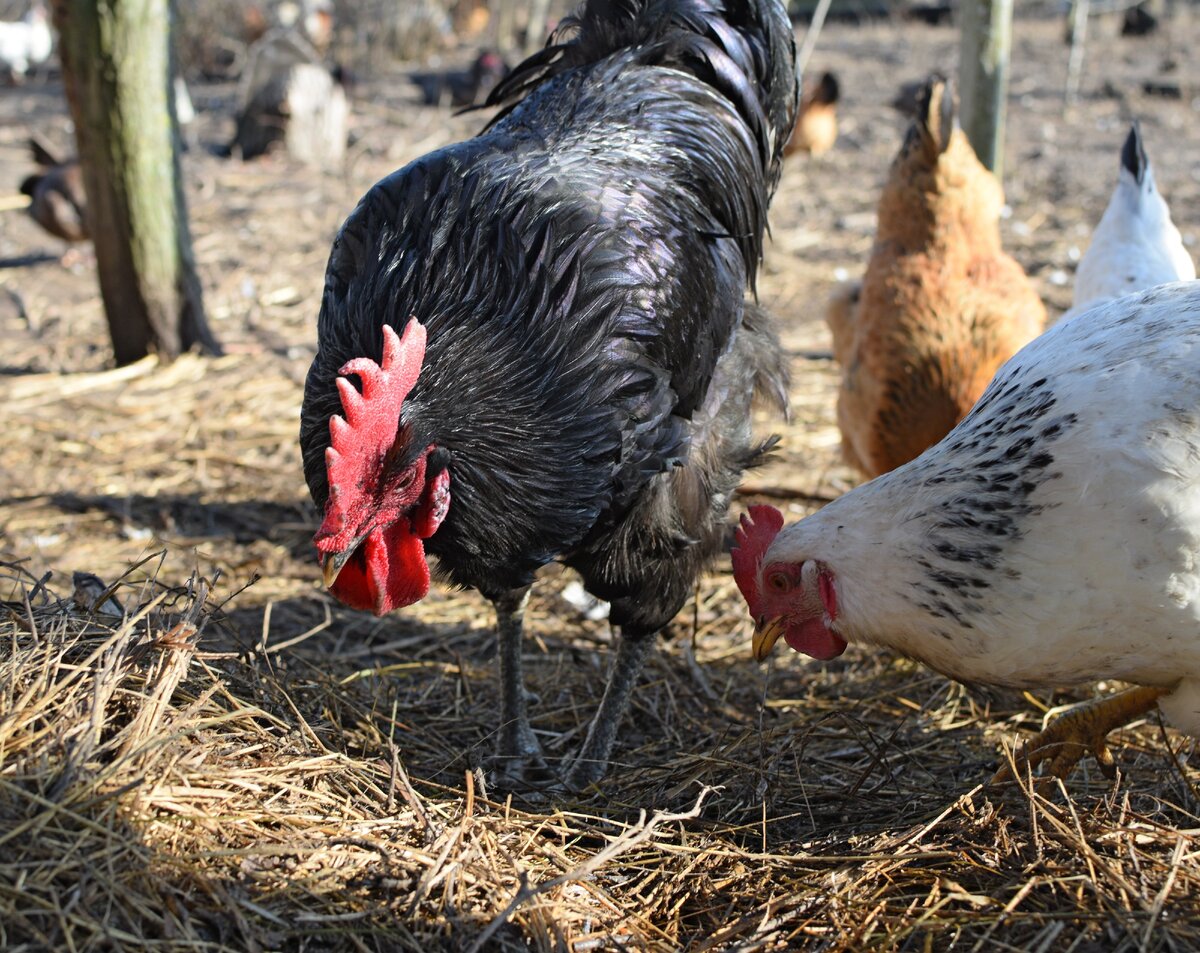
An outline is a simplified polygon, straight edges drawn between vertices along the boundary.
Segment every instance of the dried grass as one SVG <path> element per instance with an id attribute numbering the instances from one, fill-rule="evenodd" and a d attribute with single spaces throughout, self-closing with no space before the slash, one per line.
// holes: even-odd
<path id="1" fill-rule="evenodd" d="M 362 651 L 337 652 L 330 644 L 339 616 L 287 649 L 244 638 L 247 629 L 215 586 L 198 576 L 168 588 L 150 565 L 113 588 L 125 617 L 94 613 L 11 565 L 3 570 L 6 616 L 0 628 L 0 940 L 7 950 L 52 949 L 775 950 L 786 949 L 1195 949 L 1200 942 L 1197 822 L 1185 775 L 1154 727 L 1124 737 L 1121 782 L 1093 787 L 1083 780 L 1046 798 L 1029 789 L 995 801 L 976 786 L 994 757 L 986 727 L 1004 724 L 1004 709 L 985 712 L 968 692 L 903 663 L 855 658 L 807 679 L 799 670 L 776 673 L 771 699 L 724 631 L 737 628 L 727 579 L 700 606 L 696 647 L 705 683 L 696 682 L 681 644 L 652 663 L 618 766 L 599 793 L 556 803 L 491 799 L 473 765 L 486 750 L 496 700 L 487 664 L 470 658 L 486 639 L 456 646 L 442 627 L 400 626 Z M 545 692 L 557 679 L 562 695 L 542 699 L 536 726 L 548 736 L 576 733 L 595 689 L 595 645 L 544 640 L 532 678 Z M 442 616 L 473 612 L 473 605 L 447 606 Z"/>
<path id="2" fill-rule="evenodd" d="M 357 145 L 345 177 L 319 177 L 277 164 L 238 167 L 201 154 L 189 158 L 194 228 L 209 307 L 230 356 L 104 371 L 106 343 L 92 276 L 27 259 L 0 272 L 0 398 L 7 441 L 0 468 L 0 850 L 0 949 L 31 950 L 1002 950 L 1200 950 L 1200 875 L 1194 744 L 1149 721 L 1114 738 L 1122 776 L 1112 784 L 1085 765 L 1064 790 L 981 792 L 1003 748 L 1065 698 L 968 691 L 903 660 L 854 651 L 825 666 L 782 655 L 766 670 L 750 662 L 744 606 L 723 569 L 707 577 L 644 676 L 609 779 L 581 798 L 502 799 L 475 769 L 491 749 L 497 706 L 490 610 L 475 594 L 438 590 L 413 610 L 377 621 L 338 607 L 320 592 L 310 539 L 316 519 L 300 476 L 295 434 L 320 280 L 334 228 L 368 184 L 407 158 L 469 130 L 479 119 L 400 109 L 397 89 L 382 84 L 360 103 Z M 851 69 L 843 141 L 827 160 L 788 167 L 776 206 L 775 240 L 760 287 L 781 316 L 797 379 L 781 461 L 747 488 L 800 515 L 848 488 L 832 417 L 835 378 L 819 311 L 838 267 L 858 272 L 869 249 L 877 184 L 901 134 L 885 105 L 896 83 L 953 60 L 956 34 L 908 26 L 855 29 L 829 25 L 813 67 Z M 1042 72 L 1013 74 L 1022 108 L 1011 111 L 1008 243 L 1055 306 L 1070 296 L 1054 276 L 1107 199 L 1128 101 L 1099 94 L 1092 75 L 1075 119 L 1062 120 L 1057 95 L 1065 67 L 1056 26 L 1018 26 L 1017 57 Z M 582 620 L 559 596 L 566 577 L 549 575 L 535 591 L 526 659 L 537 729 L 552 758 L 570 753 L 598 699 L 608 653 L 606 625 Z M 1155 148 L 1153 161 L 1186 233 L 1200 206 L 1200 182 L 1186 179 L 1198 128 L 1181 104 L 1134 100 Z M 1094 58 L 1122 83 L 1142 70 L 1157 48 L 1098 43 Z M 97 592 L 72 592 L 71 571 L 95 572 L 125 608 L 122 616 L 91 609 Z M 6 218 L 0 252 L 11 260 L 47 243 L 24 223 Z M 0 129 L 0 170 L 18 182 L 25 130 L 17 122 Z M 0 107 L 44 124 L 48 99 L 29 86 Z M 203 115 L 219 94 L 193 91 Z"/>

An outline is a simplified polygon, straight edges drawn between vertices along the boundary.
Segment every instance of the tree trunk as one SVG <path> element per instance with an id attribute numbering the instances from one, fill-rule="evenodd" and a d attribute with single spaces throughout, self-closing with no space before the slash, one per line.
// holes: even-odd
<path id="1" fill-rule="evenodd" d="M 1064 106 L 1073 106 L 1077 98 L 1082 72 L 1089 12 L 1089 0 L 1072 0 L 1070 11 L 1070 49 L 1068 63 L 1067 79 L 1064 97 Z"/>
<path id="2" fill-rule="evenodd" d="M 962 7 L 960 70 L 960 110 L 963 128 L 981 162 L 1000 178 L 1002 174 L 1004 137 L 1013 9 L 1013 0 L 964 0 Z"/>
<path id="3" fill-rule="evenodd" d="M 544 47 L 547 38 L 546 28 L 551 0 L 530 0 L 529 11 L 524 50 L 525 55 L 529 55 Z"/>
<path id="4" fill-rule="evenodd" d="M 173 101 L 170 38 L 174 10 L 170 0 L 55 0 L 53 10 L 65 88 L 74 124 L 88 202 L 88 222 L 95 249 L 99 280 L 117 364 L 128 364 L 152 352 L 169 361 L 192 347 L 219 354 L 219 346 L 207 325 L 192 250 L 181 178 L 179 136 Z"/>
<path id="5" fill-rule="evenodd" d="M 805 32 L 802 44 L 796 56 L 796 71 L 803 87 L 808 60 L 814 51 L 829 10 L 832 0 L 818 0 L 810 22 Z"/>
<path id="6" fill-rule="evenodd" d="M 489 0 L 489 4 L 494 33 L 494 43 L 497 49 L 504 51 L 512 51 L 516 46 L 516 36 L 517 32 L 516 11 L 517 5 L 516 0 Z"/>

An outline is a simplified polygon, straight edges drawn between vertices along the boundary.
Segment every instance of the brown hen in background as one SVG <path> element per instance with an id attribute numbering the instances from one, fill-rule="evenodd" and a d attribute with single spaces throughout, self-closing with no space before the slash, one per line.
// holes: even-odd
<path id="1" fill-rule="evenodd" d="M 941 439 L 975 404 L 1001 364 L 1044 329 L 1046 310 L 1019 264 L 1002 250 L 998 222 L 1005 199 L 999 181 L 980 163 L 957 123 L 951 85 L 940 77 L 933 77 L 922 91 L 918 113 L 893 164 L 879 202 L 876 238 L 863 282 L 845 285 L 833 296 L 827 316 L 843 378 L 837 408 L 846 461 L 871 477 L 895 469 Z"/>

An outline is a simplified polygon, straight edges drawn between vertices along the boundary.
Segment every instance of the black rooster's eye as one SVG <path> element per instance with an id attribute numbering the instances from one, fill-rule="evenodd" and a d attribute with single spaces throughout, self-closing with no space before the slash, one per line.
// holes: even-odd
<path id="1" fill-rule="evenodd" d="M 387 487 L 387 493 L 403 495 L 411 489 L 416 475 L 411 467 L 399 472 L 394 471 L 384 477 L 384 482 Z"/>
<path id="2" fill-rule="evenodd" d="M 787 575 L 779 570 L 770 574 L 767 581 L 769 586 L 774 590 L 781 593 L 789 590 L 791 586 L 791 581 Z"/>

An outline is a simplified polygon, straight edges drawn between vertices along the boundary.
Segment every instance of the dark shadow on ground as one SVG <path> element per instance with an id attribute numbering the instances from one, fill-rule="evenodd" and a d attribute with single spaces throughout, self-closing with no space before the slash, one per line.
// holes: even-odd
<path id="1" fill-rule="evenodd" d="M 285 546 L 292 556 L 306 560 L 311 558 L 312 535 L 318 523 L 313 505 L 305 498 L 288 503 L 266 500 L 230 501 L 203 501 L 197 493 L 182 494 L 109 496 L 60 493 L 51 496 L 51 504 L 68 513 L 102 512 L 130 529 L 148 529 L 159 535 L 192 539 L 229 539 L 237 543 L 249 543 L 263 539 Z M 10 501 L 0 499 L 0 507 Z"/>
<path id="2" fill-rule="evenodd" d="M 57 263 L 61 260 L 60 256 L 45 252 L 34 252 L 29 254 L 10 258 L 0 258 L 0 270 L 29 267 L 49 263 Z"/>

